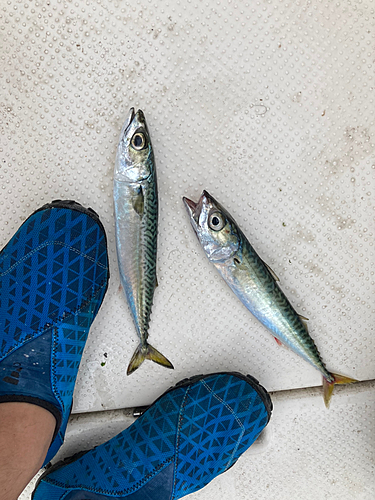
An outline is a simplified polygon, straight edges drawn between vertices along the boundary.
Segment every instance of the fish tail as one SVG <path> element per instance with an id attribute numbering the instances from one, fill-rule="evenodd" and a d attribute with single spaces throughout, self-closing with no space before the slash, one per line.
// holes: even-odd
<path id="1" fill-rule="evenodd" d="M 358 382 L 358 380 L 352 378 L 337 374 L 333 373 L 329 374 L 333 377 L 333 381 L 328 381 L 324 376 L 323 379 L 323 390 L 324 402 L 326 407 L 329 408 L 330 401 L 333 391 L 335 385 L 338 384 L 348 384 Z"/>
<path id="2" fill-rule="evenodd" d="M 145 345 L 139 344 L 132 357 L 130 361 L 129 365 L 127 369 L 127 375 L 129 375 L 135 371 L 143 362 L 146 359 L 148 359 L 167 368 L 174 369 L 172 363 L 162 354 L 152 346 L 147 343 Z"/>

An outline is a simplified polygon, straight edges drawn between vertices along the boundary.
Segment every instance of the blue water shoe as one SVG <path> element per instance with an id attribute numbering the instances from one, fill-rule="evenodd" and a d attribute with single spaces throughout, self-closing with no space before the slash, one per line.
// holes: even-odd
<path id="1" fill-rule="evenodd" d="M 50 411 L 56 417 L 56 429 L 45 463 L 53 457 L 61 446 L 72 405 L 72 398 L 76 377 L 89 329 L 98 311 L 107 288 L 109 276 L 106 238 L 103 226 L 95 212 L 71 201 L 55 201 L 38 210 L 27 219 L 0 253 L 0 402 L 25 402 L 38 405 Z"/>
<path id="2" fill-rule="evenodd" d="M 41 476 L 33 495 L 33 500 L 175 500 L 202 488 L 218 475 L 229 469 L 245 450 L 249 448 L 269 421 L 272 409 L 272 403 L 266 390 L 253 378 L 235 373 L 218 373 L 184 380 L 161 396 L 143 415 L 128 428 L 109 441 L 87 452 L 83 452 L 54 465 Z"/>

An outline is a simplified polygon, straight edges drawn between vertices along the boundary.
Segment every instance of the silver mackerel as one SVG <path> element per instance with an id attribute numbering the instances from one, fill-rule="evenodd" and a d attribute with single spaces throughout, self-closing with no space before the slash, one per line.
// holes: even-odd
<path id="1" fill-rule="evenodd" d="M 282 343 L 290 348 L 320 371 L 323 377 L 324 397 L 325 404 L 328 407 L 334 384 L 351 383 L 354 379 L 329 372 L 324 365 L 317 348 L 309 333 L 303 317 L 298 314 L 277 284 L 277 277 L 258 255 L 229 213 L 208 193 L 204 191 L 198 203 L 183 197 L 189 215 L 192 226 L 207 256 L 236 295 L 257 319 L 272 332 L 278 342 Z"/>
<path id="2" fill-rule="evenodd" d="M 153 151 L 149 133 L 144 115 L 140 109 L 136 113 L 132 107 L 128 118 L 121 131 L 116 157 L 114 173 L 114 200 L 116 243 L 118 261 L 121 283 L 134 320 L 140 343 L 132 357 L 127 370 L 128 375 L 134 372 L 146 358 L 168 368 L 174 368 L 169 360 L 148 343 L 148 331 L 155 287 L 157 286 L 156 270 L 158 206 L 157 184 Z"/>

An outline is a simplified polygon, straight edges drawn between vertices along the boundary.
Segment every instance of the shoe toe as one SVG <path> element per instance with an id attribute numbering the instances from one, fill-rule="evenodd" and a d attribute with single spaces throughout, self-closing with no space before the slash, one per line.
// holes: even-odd
<path id="1" fill-rule="evenodd" d="M 52 205 L 47 208 L 39 210 L 27 219 L 0 254 L 0 329 L 1 333 L 0 357 L 52 324 L 56 323 L 88 302 L 99 289 L 108 282 L 108 265 L 105 233 L 97 218 L 81 210 L 56 206 Z"/>
<path id="2" fill-rule="evenodd" d="M 194 492 L 206 485 L 215 477 L 225 471 L 233 465 L 244 451 L 249 448 L 269 421 L 270 415 L 266 393 L 264 389 L 243 377 L 232 374 L 218 374 L 203 378 L 197 383 L 191 386 L 186 398 L 183 415 L 181 421 L 178 442 L 178 460 L 176 466 L 175 494 L 177 498 Z"/>

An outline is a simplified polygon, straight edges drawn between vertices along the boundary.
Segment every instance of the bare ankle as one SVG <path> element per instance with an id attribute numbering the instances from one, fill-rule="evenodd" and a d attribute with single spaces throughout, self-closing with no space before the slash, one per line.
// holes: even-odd
<path id="1" fill-rule="evenodd" d="M 27 403 L 10 403 L 0 403 L 0 482 L 1 486 L 0 495 L 0 500 L 16 500 L 21 493 L 43 464 L 55 430 L 56 420 L 50 412 L 41 407 Z"/>

